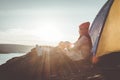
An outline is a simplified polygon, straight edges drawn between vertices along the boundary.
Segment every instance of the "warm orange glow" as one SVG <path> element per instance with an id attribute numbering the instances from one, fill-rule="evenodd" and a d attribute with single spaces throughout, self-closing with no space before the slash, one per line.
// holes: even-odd
<path id="1" fill-rule="evenodd" d="M 96 64 L 98 62 L 98 58 L 95 56 L 93 56 L 92 61 L 93 64 Z"/>

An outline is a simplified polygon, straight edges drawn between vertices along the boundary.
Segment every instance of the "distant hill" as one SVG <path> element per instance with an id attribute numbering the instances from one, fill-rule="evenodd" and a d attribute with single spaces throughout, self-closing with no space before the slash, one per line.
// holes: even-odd
<path id="1" fill-rule="evenodd" d="M 0 44 L 0 53 L 25 53 L 29 51 L 34 47 L 32 46 L 25 45 L 11 44 Z"/>

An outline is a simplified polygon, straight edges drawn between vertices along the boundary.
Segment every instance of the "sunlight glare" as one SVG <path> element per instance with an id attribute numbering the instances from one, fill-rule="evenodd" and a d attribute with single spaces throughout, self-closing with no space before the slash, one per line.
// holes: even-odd
<path id="1" fill-rule="evenodd" d="M 54 20 L 51 19 L 49 20 L 50 19 L 43 21 L 42 24 L 37 24 L 37 26 L 40 26 L 36 29 L 35 29 L 33 33 L 32 32 L 33 35 L 38 37 L 40 40 L 44 41 L 53 42 L 57 42 L 63 40 L 64 40 L 64 35 L 61 30 L 60 30 L 58 26 L 58 22 L 57 22 Z"/>

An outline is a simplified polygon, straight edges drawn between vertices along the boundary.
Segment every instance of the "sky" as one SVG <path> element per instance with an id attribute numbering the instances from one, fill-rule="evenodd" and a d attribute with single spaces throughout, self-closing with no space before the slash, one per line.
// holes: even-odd
<path id="1" fill-rule="evenodd" d="M 51 45 L 55 46 L 61 41 L 68 41 L 72 43 L 74 43 L 77 39 L 79 36 L 78 30 L 78 26 L 82 23 L 88 21 L 92 24 L 93 21 L 95 17 L 101 8 L 105 3 L 108 0 L 0 0 L 0 44 L 14 44 L 33 45 L 37 45 L 35 44 L 44 45 Z"/>

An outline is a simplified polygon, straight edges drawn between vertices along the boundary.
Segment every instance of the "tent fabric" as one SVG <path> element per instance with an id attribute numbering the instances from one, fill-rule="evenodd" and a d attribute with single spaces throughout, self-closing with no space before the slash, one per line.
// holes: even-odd
<path id="1" fill-rule="evenodd" d="M 105 23 L 101 36 L 99 42 L 96 54 L 96 56 L 100 56 L 111 53 L 112 52 L 119 52 L 120 50 L 120 0 L 114 0 L 114 2 L 111 8 Z"/>
<path id="2" fill-rule="evenodd" d="M 99 39 L 101 35 L 102 30 L 104 26 L 104 24 L 106 20 L 108 14 L 111 6 L 113 2 L 113 0 L 109 0 L 109 2 L 108 0 L 104 6 L 103 6 L 94 20 L 94 22 L 93 22 L 91 27 L 90 30 L 90 34 L 92 41 L 93 46 L 92 51 L 94 57 L 96 54 L 97 49 L 98 47 Z"/>

